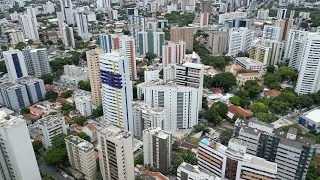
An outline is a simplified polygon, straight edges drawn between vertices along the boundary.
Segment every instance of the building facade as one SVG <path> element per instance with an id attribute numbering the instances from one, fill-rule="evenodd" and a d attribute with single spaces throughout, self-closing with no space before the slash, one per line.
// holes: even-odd
<path id="1" fill-rule="evenodd" d="M 186 44 L 186 49 L 191 50 L 193 50 L 194 34 L 194 28 L 192 27 L 175 27 L 170 29 L 170 41 L 176 43 L 178 43 L 180 41 L 184 41 Z"/>
<path id="2" fill-rule="evenodd" d="M 104 118 L 106 122 L 111 123 L 117 126 L 133 133 L 132 106 L 132 85 L 130 81 L 129 64 L 128 58 L 119 54 L 119 52 L 113 52 L 105 54 L 99 56 L 101 77 L 102 85 L 102 103 L 104 112 L 110 112 L 104 114 Z"/>
<path id="3" fill-rule="evenodd" d="M 162 174 L 168 174 L 169 171 L 171 166 L 171 153 L 172 135 L 170 132 L 164 131 L 159 127 L 155 127 L 157 128 L 149 128 L 144 130 L 143 133 L 143 145 L 144 161 L 144 165 L 146 166 L 150 165 Z"/>
<path id="4" fill-rule="evenodd" d="M 16 31 L 9 34 L 10 35 L 11 43 L 11 44 L 14 48 L 16 44 L 17 45 L 19 42 L 23 42 L 24 43 L 25 41 L 25 37 L 23 32 L 21 31 Z"/>
<path id="5" fill-rule="evenodd" d="M 64 45 L 67 47 L 70 47 L 75 48 L 75 43 L 73 31 L 73 28 L 68 26 L 69 25 L 63 25 L 62 29 L 61 30 L 62 32 Z"/>
<path id="6" fill-rule="evenodd" d="M 49 59 L 47 53 L 47 49 L 45 48 L 34 49 L 28 48 L 26 48 L 22 50 L 23 55 L 26 63 L 27 69 L 29 75 L 34 75 L 37 77 L 39 77 L 44 74 L 50 74 L 51 72 L 51 68 L 49 63 Z"/>
<path id="7" fill-rule="evenodd" d="M 17 179 L 26 180 L 28 179 L 41 180 L 40 174 L 36 159 L 32 145 L 26 122 L 22 119 L 17 117 L 7 115 L 4 111 L 0 111 L 0 133 L 1 137 L 0 142 L 1 142 L 0 149 L 1 147 L 0 160 L 0 166 L 1 170 L 0 179 Z"/>
<path id="8" fill-rule="evenodd" d="M 168 42 L 168 44 L 163 46 L 162 49 L 162 61 L 163 67 L 165 67 L 169 64 L 180 64 L 183 62 L 181 61 L 185 59 L 186 45 L 186 44 L 184 41 L 180 41 L 176 43 L 170 42 Z"/>
<path id="9" fill-rule="evenodd" d="M 68 158 L 71 166 L 85 175 L 85 179 L 89 180 L 93 180 L 95 179 L 97 170 L 96 163 L 95 153 L 93 144 L 77 136 L 69 135 L 69 136 L 65 138 L 67 152 L 68 154 Z"/>
<path id="10" fill-rule="evenodd" d="M 37 22 L 36 17 L 33 17 L 29 15 L 20 15 L 19 18 L 19 22 L 23 32 L 24 32 L 24 34 L 25 38 L 33 40 L 35 40 L 39 39 L 39 35 L 37 27 Z"/>
<path id="11" fill-rule="evenodd" d="M 91 91 L 92 104 L 96 106 L 98 106 L 102 104 L 101 95 L 101 83 L 100 70 L 99 59 L 99 55 L 104 54 L 104 51 L 101 49 L 95 49 L 93 50 L 87 51 L 86 53 L 88 68 L 89 77 L 90 81 Z"/>
<path id="12" fill-rule="evenodd" d="M 26 107 L 30 105 L 30 100 L 29 102 L 28 94 L 27 90 L 25 86 L 17 83 L 11 82 L 5 82 L 1 84 L 0 85 L 0 104 L 5 106 L 10 109 L 17 110 L 22 109 L 20 108 Z"/>
<path id="13" fill-rule="evenodd" d="M 207 35 L 209 35 L 207 44 L 206 45 L 207 49 L 211 52 L 212 55 L 222 55 L 227 53 L 228 51 L 228 37 L 229 39 L 228 33 L 221 31 L 213 31 L 215 32 L 211 32 Z"/>
<path id="14" fill-rule="evenodd" d="M 41 133 L 42 143 L 43 145 L 46 149 L 52 146 L 52 139 L 56 136 L 62 134 L 67 134 L 67 131 L 65 122 L 64 117 L 58 114 L 56 115 L 51 115 L 44 117 L 39 120 L 39 128 Z"/>
<path id="15" fill-rule="evenodd" d="M 46 90 L 45 89 L 44 81 L 41 79 L 36 78 L 28 76 L 29 77 L 24 77 L 19 79 L 19 84 L 24 85 L 26 88 L 28 94 L 29 100 L 31 104 L 34 104 L 45 99 Z"/>
<path id="16" fill-rule="evenodd" d="M 251 44 L 253 40 L 254 35 L 254 31 L 251 30 L 246 27 L 241 27 L 239 28 L 234 28 L 230 29 L 229 36 L 229 45 L 228 56 L 236 56 L 240 51 L 243 52 L 248 52 L 250 48 Z"/>
<path id="17" fill-rule="evenodd" d="M 135 175 L 134 167 L 133 148 L 133 138 L 130 132 L 122 130 L 122 129 L 117 127 L 113 125 L 107 125 L 107 126 L 98 130 L 97 139 L 98 137 L 98 145 L 99 157 L 100 169 L 103 179 L 112 179 L 131 180 Z"/>
<path id="18" fill-rule="evenodd" d="M 164 44 L 165 39 L 164 32 L 154 32 L 150 30 L 146 31 L 148 32 L 140 32 L 138 33 L 139 51 L 140 55 L 144 55 L 147 53 L 152 53 L 157 55 L 158 56 L 162 56 L 162 48 Z"/>
<path id="19" fill-rule="evenodd" d="M 11 50 L 2 52 L 2 56 L 3 55 L 9 77 L 11 81 L 14 81 L 19 78 L 28 76 L 27 67 L 23 56 L 21 51 L 16 49 L 9 49 Z"/>

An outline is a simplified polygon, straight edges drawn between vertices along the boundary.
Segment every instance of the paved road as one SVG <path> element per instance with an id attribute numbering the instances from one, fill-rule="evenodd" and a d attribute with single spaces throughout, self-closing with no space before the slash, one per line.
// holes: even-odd
<path id="1" fill-rule="evenodd" d="M 43 160 L 44 159 L 39 159 L 37 160 L 38 164 L 40 170 L 46 173 L 56 180 L 67 180 L 62 175 L 57 173 L 55 168 L 47 165 L 45 163 Z M 67 179 L 72 180 L 74 180 L 74 178 L 69 175 L 68 174 L 68 178 Z"/>

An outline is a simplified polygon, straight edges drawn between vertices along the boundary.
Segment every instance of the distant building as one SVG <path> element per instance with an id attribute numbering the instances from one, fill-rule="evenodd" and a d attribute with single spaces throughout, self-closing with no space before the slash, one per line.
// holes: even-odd
<path id="1" fill-rule="evenodd" d="M 262 74 L 260 73 L 240 73 L 242 74 L 238 74 L 236 80 L 237 80 L 237 84 L 240 86 L 242 86 L 249 80 L 261 80 L 262 78 Z"/>
<path id="2" fill-rule="evenodd" d="M 39 39 L 39 35 L 37 27 L 37 20 L 35 16 L 33 17 L 29 15 L 20 15 L 19 17 L 19 21 L 21 28 L 24 33 L 25 38 L 33 40 L 35 40 Z"/>
<path id="3" fill-rule="evenodd" d="M 139 51 L 140 55 L 144 55 L 147 53 L 152 53 L 157 55 L 158 56 L 162 56 L 162 49 L 165 42 L 165 36 L 164 32 L 154 32 L 150 30 L 146 31 L 148 32 L 140 32 L 138 33 Z"/>
<path id="4" fill-rule="evenodd" d="M 48 54 L 47 53 L 47 49 L 45 48 L 31 49 L 33 48 L 26 48 L 22 50 L 23 55 L 26 63 L 27 69 L 29 75 L 34 75 L 37 77 L 39 77 L 44 74 L 50 74 L 51 72 L 51 68 L 49 62 Z"/>
<path id="5" fill-rule="evenodd" d="M 16 31 L 9 34 L 10 35 L 11 43 L 11 44 L 14 48 L 16 44 L 17 45 L 20 41 L 21 42 L 25 43 L 25 37 L 23 32 L 21 31 Z"/>
<path id="6" fill-rule="evenodd" d="M 150 165 L 158 171 L 163 174 L 168 174 L 171 166 L 171 153 L 172 135 L 170 132 L 164 131 L 159 127 L 157 128 L 149 128 L 144 130 L 143 133 L 143 145 L 144 161 L 144 165 L 146 166 Z"/>
<path id="7" fill-rule="evenodd" d="M 165 67 L 169 64 L 180 64 L 183 62 L 181 61 L 185 59 L 186 46 L 186 44 L 184 41 L 180 41 L 176 43 L 170 42 L 169 40 L 168 44 L 162 47 L 162 61 L 163 67 Z"/>
<path id="8" fill-rule="evenodd" d="M 67 131 L 65 122 L 64 117 L 58 114 L 56 115 L 51 115 L 41 118 L 43 119 L 37 120 L 39 121 L 39 125 L 40 131 L 42 135 L 42 143 L 43 145 L 46 149 L 52 146 L 52 139 L 56 136 L 62 134 L 67 134 Z"/>
<path id="9" fill-rule="evenodd" d="M 238 28 L 234 28 L 230 29 L 229 38 L 229 48 L 228 53 L 227 55 L 231 56 L 235 56 L 240 52 L 248 52 L 250 48 L 251 44 L 253 40 L 254 35 L 254 31 L 251 30 L 245 27 L 242 27 Z"/>
<path id="10" fill-rule="evenodd" d="M 63 74 L 60 78 L 61 81 L 65 83 L 77 85 L 79 81 L 85 81 L 89 80 L 89 76 L 88 71 L 87 72 L 84 68 L 75 66 L 76 65 L 64 65 L 64 76 Z"/>
<path id="11" fill-rule="evenodd" d="M 266 65 L 262 62 L 254 60 L 250 58 L 244 57 L 237 57 L 236 60 L 236 64 L 241 66 L 244 69 L 249 69 L 261 72 L 264 72 L 266 67 Z"/>
<path id="12" fill-rule="evenodd" d="M 2 52 L 8 73 L 11 81 L 14 81 L 19 78 L 28 76 L 27 68 L 27 64 L 25 62 L 24 56 L 23 56 L 21 51 L 17 49 L 10 49 L 7 51 Z"/>
<path id="13" fill-rule="evenodd" d="M 71 135 L 65 138 L 67 153 L 68 151 L 68 158 L 71 166 L 85 175 L 85 179 L 89 180 L 93 180 L 96 179 L 96 173 L 97 165 L 95 156 L 94 145 L 89 142 L 88 142 L 77 136 L 76 136 Z"/>
<path id="14" fill-rule="evenodd" d="M 91 142 L 95 142 L 97 139 L 97 130 L 95 126 L 91 124 L 87 124 L 87 125 L 83 127 L 82 132 L 86 133 L 90 138 L 91 140 Z"/>
<path id="15" fill-rule="evenodd" d="M 75 97 L 75 102 L 76 108 L 80 113 L 82 116 L 87 117 L 91 116 L 92 114 L 92 101 L 91 96 L 85 95 L 81 96 L 79 96 Z"/>
<path id="16" fill-rule="evenodd" d="M 160 69 L 156 68 L 149 68 L 145 70 L 144 73 L 144 82 L 147 82 L 161 78 L 158 76 L 160 76 L 159 73 L 160 73 Z"/>
<path id="17" fill-rule="evenodd" d="M 264 20 L 268 19 L 269 15 L 269 9 L 264 10 L 266 9 L 259 9 L 257 15 L 257 19 Z"/>
<path id="18" fill-rule="evenodd" d="M 206 45 L 207 49 L 211 52 L 212 55 L 222 55 L 227 53 L 228 47 L 228 33 L 221 31 L 216 31 L 212 32 L 209 32 L 208 35 L 209 35 L 207 44 Z"/>
<path id="19" fill-rule="evenodd" d="M 108 125 L 98 130 L 98 147 L 99 155 L 100 169 L 103 179 L 112 179 L 131 180 L 135 175 L 134 167 L 133 148 L 133 138 L 129 131 L 122 130 L 122 129 L 112 125 Z"/>
<path id="20" fill-rule="evenodd" d="M 141 83 L 137 85 L 137 99 L 139 100 L 143 100 L 144 98 L 144 92 L 146 87 L 151 86 L 163 85 L 164 83 L 165 82 L 161 79 L 156 79 L 154 80 L 153 80 Z"/>
<path id="21" fill-rule="evenodd" d="M 26 88 L 31 105 L 32 104 L 34 104 L 45 99 L 45 96 L 46 92 L 44 83 L 42 79 L 40 79 L 33 77 L 27 76 L 29 77 L 25 77 L 18 79 L 19 84 L 24 85 Z"/>
<path id="22" fill-rule="evenodd" d="M 34 152 L 31 141 L 26 122 L 22 119 L 17 117 L 7 115 L 5 112 L 0 110 L 0 130 L 1 140 L 0 138 L 1 146 L 1 151 L 0 155 L 1 161 L 1 170 L 0 179 L 7 179 L 36 180 L 41 180 L 41 178 L 39 170 Z"/>
<path id="23" fill-rule="evenodd" d="M 186 43 L 186 49 L 191 50 L 193 50 L 194 32 L 194 28 L 192 27 L 175 27 L 170 29 L 170 41 L 176 43 L 182 40 L 183 41 Z"/>
<path id="24" fill-rule="evenodd" d="M 68 26 L 69 25 L 63 25 L 62 29 L 61 30 L 62 32 L 64 45 L 67 47 L 70 47 L 75 48 L 75 41 L 73 32 L 73 28 Z"/>

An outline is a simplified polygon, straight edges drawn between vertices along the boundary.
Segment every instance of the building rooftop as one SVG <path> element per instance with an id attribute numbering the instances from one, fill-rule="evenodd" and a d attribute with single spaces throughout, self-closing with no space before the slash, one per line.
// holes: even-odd
<path id="1" fill-rule="evenodd" d="M 23 85 L 13 82 L 9 81 L 10 82 L 5 82 L 0 84 L 0 88 L 7 89 L 12 89 L 24 87 Z"/>
<path id="2" fill-rule="evenodd" d="M 268 96 L 275 97 L 279 96 L 281 93 L 280 91 L 276 90 L 266 90 L 265 89 L 264 94 Z"/>
<path id="3" fill-rule="evenodd" d="M 212 180 L 216 180 L 220 179 L 220 178 L 207 174 L 199 170 L 200 169 L 196 166 L 192 166 L 192 165 L 185 162 L 183 162 L 179 167 L 182 171 L 186 172 L 190 175 L 194 177 L 199 177 L 203 178 L 206 177 L 206 179 Z"/>
<path id="4" fill-rule="evenodd" d="M 61 124 L 63 119 L 61 118 L 63 117 L 58 114 L 55 115 L 51 115 L 44 117 L 39 120 L 38 121 L 40 125 L 49 126 L 53 126 L 55 124 Z"/>
<path id="5" fill-rule="evenodd" d="M 259 73 L 241 73 L 239 74 L 238 75 L 238 76 L 251 77 L 256 77 L 263 76 Z"/>
<path id="6" fill-rule="evenodd" d="M 162 107 L 151 107 L 153 108 L 146 109 L 141 112 L 151 114 L 157 114 L 155 115 L 161 114 L 166 111 L 166 108 Z"/>
<path id="7" fill-rule="evenodd" d="M 181 66 L 192 68 L 200 69 L 204 68 L 204 65 L 202 64 L 192 63 L 186 62 L 188 63 L 185 63 Z"/>
<path id="8" fill-rule="evenodd" d="M 69 135 L 69 136 L 65 138 L 65 140 L 73 144 L 79 148 L 77 149 L 87 152 L 94 149 L 94 145 L 89 142 L 77 136 Z"/>
<path id="9" fill-rule="evenodd" d="M 140 171 L 142 174 L 143 172 L 142 179 L 145 180 L 170 180 L 167 177 L 162 174 L 158 172 L 153 172 L 146 169 L 141 168 Z"/>
<path id="10" fill-rule="evenodd" d="M 24 83 L 24 84 L 37 82 L 38 81 L 44 81 L 42 80 L 41 80 L 35 77 L 31 76 L 26 76 L 28 77 L 23 77 L 18 79 L 19 83 Z"/>
<path id="11" fill-rule="evenodd" d="M 320 115 L 320 109 L 314 109 L 312 110 L 302 114 L 302 116 L 303 116 L 313 121 L 318 123 L 319 121 L 320 123 L 320 117 L 319 119 Z"/>
<path id="12" fill-rule="evenodd" d="M 20 118 L 15 116 L 11 116 L 9 115 L 4 111 L 0 111 L 0 127 L 9 128 L 21 123 L 25 123 L 25 121 L 24 120 Z"/>
<path id="13" fill-rule="evenodd" d="M 131 136 L 130 132 L 123 130 L 120 128 L 116 126 L 111 124 L 107 124 L 106 126 L 99 128 L 98 129 L 99 132 L 106 135 L 110 137 L 110 136 L 119 140 L 123 138 L 129 138 Z"/>
<path id="14" fill-rule="evenodd" d="M 253 114 L 251 112 L 240 107 L 240 106 L 231 105 L 229 106 L 228 107 L 228 111 L 232 113 L 233 114 L 239 113 L 240 114 L 244 117 L 249 117 Z"/>
<path id="15" fill-rule="evenodd" d="M 242 62 L 240 63 L 242 63 L 246 65 L 264 65 L 264 63 L 247 57 L 238 57 L 235 59 Z"/>

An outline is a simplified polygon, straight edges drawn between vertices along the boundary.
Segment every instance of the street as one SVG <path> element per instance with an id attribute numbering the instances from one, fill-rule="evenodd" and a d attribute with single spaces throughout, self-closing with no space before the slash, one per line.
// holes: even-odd
<path id="1" fill-rule="evenodd" d="M 64 178 L 61 174 L 57 173 L 55 168 L 47 165 L 46 164 L 42 158 L 37 160 L 38 166 L 41 171 L 46 173 L 50 176 L 56 180 L 64 180 L 68 179 L 73 180 L 75 179 L 69 175 L 68 174 L 68 178 Z"/>

